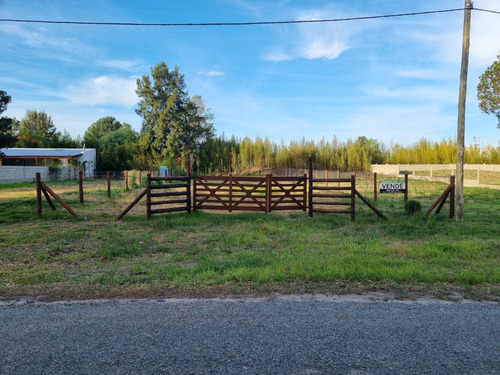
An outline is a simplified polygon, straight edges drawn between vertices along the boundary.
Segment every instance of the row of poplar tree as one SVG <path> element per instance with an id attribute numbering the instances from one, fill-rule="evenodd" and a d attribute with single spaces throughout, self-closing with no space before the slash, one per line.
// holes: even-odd
<path id="1" fill-rule="evenodd" d="M 299 141 L 294 141 L 277 143 L 258 137 L 253 140 L 249 138 L 238 139 L 234 137 L 228 138 L 223 136 L 209 140 L 201 147 L 198 168 L 204 172 L 255 172 L 261 170 L 286 167 L 291 168 L 307 168 L 309 156 L 313 156 L 315 169 L 323 169 L 347 171 L 369 171 L 371 164 L 447 164 L 456 162 L 456 142 L 450 139 L 437 142 L 423 138 L 409 146 L 401 146 L 395 143 L 389 147 L 374 139 L 359 136 L 356 140 L 339 141 L 335 136 L 330 141 L 323 139 L 319 141 L 303 139 Z M 470 146 L 465 149 L 465 162 L 472 164 L 500 164 L 500 147 L 482 148 Z"/>

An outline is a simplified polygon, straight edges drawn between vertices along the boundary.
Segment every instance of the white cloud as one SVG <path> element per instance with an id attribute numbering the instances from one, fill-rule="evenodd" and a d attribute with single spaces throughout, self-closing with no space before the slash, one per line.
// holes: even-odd
<path id="1" fill-rule="evenodd" d="M 444 15 L 436 19 L 434 17 L 422 20 L 421 23 L 417 24 L 410 36 L 419 45 L 425 46 L 432 52 L 431 57 L 437 62 L 447 64 L 460 65 L 462 50 L 463 22 L 463 12 L 455 13 Z M 477 9 L 492 9 L 499 10 L 498 4 L 498 0 L 477 0 L 473 2 L 476 9 L 472 11 L 471 20 L 470 50 L 469 57 L 469 67 L 474 68 L 488 66 L 496 57 L 500 50 L 500 24 L 498 14 L 486 13 Z"/>
<path id="2" fill-rule="evenodd" d="M 271 52 L 263 56 L 263 59 L 268 61 L 277 62 L 291 60 L 293 57 L 286 53 L 281 50 L 278 50 Z"/>
<path id="3" fill-rule="evenodd" d="M 477 11 L 474 11 L 472 15 L 471 26 L 470 62 L 474 66 L 489 66 L 500 52 L 500 41 L 499 37 L 500 33 L 500 18 L 498 14 L 494 14 Z M 499 5 L 497 0 L 495 6 L 493 4 L 489 9 L 499 10 Z"/>
<path id="4" fill-rule="evenodd" d="M 341 55 L 340 54 L 348 49 L 348 48 L 344 40 L 341 39 L 334 36 L 323 35 L 321 36 L 317 36 L 306 43 L 302 46 L 300 55 L 308 59 L 320 59 L 318 58 L 334 59 Z"/>
<path id="5" fill-rule="evenodd" d="M 116 59 L 118 60 L 113 60 L 101 61 L 100 64 L 101 66 L 116 69 L 130 71 L 132 71 L 136 69 L 142 65 L 141 61 L 135 60 L 120 60 Z"/>
<path id="6" fill-rule="evenodd" d="M 397 77 L 406 78 L 422 79 L 426 80 L 437 79 L 443 79 L 443 72 L 436 69 L 407 69 L 405 70 L 401 70 L 395 71 L 394 75 Z"/>
<path id="7" fill-rule="evenodd" d="M 264 60 L 277 62 L 299 58 L 304 58 L 309 60 L 318 59 L 336 59 L 344 52 L 354 47 L 353 35 L 357 33 L 359 26 L 355 26 L 351 23 L 339 23 L 331 22 L 329 23 L 305 23 L 297 25 L 295 31 L 291 33 L 286 33 L 286 39 L 281 43 L 285 46 L 275 48 L 275 50 L 263 56 Z M 337 18 L 340 16 L 338 11 L 329 10 L 303 11 L 295 18 L 301 20 L 318 20 L 332 18 Z"/>
<path id="8" fill-rule="evenodd" d="M 334 59 L 351 47 L 350 37 L 354 33 L 354 29 L 351 29 L 349 23 L 326 23 L 322 24 L 302 24 L 299 26 L 300 34 L 298 50 L 299 56 L 308 59 L 320 59 L 318 58 Z M 331 18 L 327 12 L 316 11 L 314 12 L 305 12 L 300 15 L 299 19 L 306 20 L 317 20 Z M 339 17 L 337 12 L 336 17 Z"/>
<path id="9" fill-rule="evenodd" d="M 199 72 L 200 75 L 204 75 L 212 77 L 222 76 L 226 74 L 224 72 L 216 71 L 209 71 L 207 72 Z"/>
<path id="10" fill-rule="evenodd" d="M 23 44 L 27 45 L 34 48 L 38 48 L 48 46 L 69 48 L 75 40 L 74 38 L 57 38 L 52 35 L 48 35 L 47 31 L 44 29 L 40 29 L 37 31 L 32 31 L 27 28 L 24 28 L 18 25 L 10 24 L 6 24 L 4 25 L 0 25 L 0 31 L 21 38 Z"/>
<path id="11" fill-rule="evenodd" d="M 443 103 L 455 103 L 457 98 L 454 91 L 442 87 L 430 86 L 411 86 L 403 88 L 391 89 L 387 87 L 366 87 L 363 91 L 368 94 L 372 98 L 386 98 L 400 100 L 411 100 L 411 102 L 421 101 Z"/>
<path id="12" fill-rule="evenodd" d="M 136 88 L 136 78 L 124 78 L 113 76 L 101 76 L 85 80 L 75 85 L 69 86 L 62 96 L 74 103 L 92 105 L 113 105 L 131 107 L 137 103 L 138 98 L 135 92 Z"/>

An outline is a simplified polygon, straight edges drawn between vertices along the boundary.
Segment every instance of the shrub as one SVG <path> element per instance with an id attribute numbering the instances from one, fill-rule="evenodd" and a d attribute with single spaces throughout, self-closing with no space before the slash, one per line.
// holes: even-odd
<path id="1" fill-rule="evenodd" d="M 418 201 L 414 200 L 410 200 L 406 202 L 404 207 L 407 214 L 412 215 L 416 213 L 421 211 L 421 203 Z"/>

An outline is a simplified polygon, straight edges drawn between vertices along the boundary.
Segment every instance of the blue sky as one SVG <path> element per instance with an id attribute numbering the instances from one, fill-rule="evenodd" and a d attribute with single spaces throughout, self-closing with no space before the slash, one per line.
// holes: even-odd
<path id="1" fill-rule="evenodd" d="M 59 130 L 66 130 L 73 136 L 82 135 L 91 124 L 103 116 L 113 116 L 140 131 L 141 119 L 136 113 L 136 79 L 150 72 L 150 68 L 162 60 L 170 67 L 178 66 L 186 81 L 189 95 L 202 95 L 215 117 L 214 124 L 218 134 L 268 138 L 276 142 L 302 139 L 330 140 L 335 136 L 342 141 L 363 136 L 377 139 L 388 145 L 395 143 L 409 145 L 424 137 L 435 141 L 456 136 L 458 94 L 462 41 L 463 12 L 333 23 L 211 27 L 158 27 L 65 25 L 0 22 L 0 88 L 13 98 L 5 115 L 21 119 L 29 109 L 47 112 Z M 157 23 L 243 22 L 342 18 L 459 8 L 464 6 L 464 0 L 349 0 L 143 0 L 0 0 L 0 18 L 70 21 Z M 480 137 L 482 144 L 499 145 L 500 135 L 496 118 L 479 112 L 476 96 L 478 77 L 500 52 L 500 15 L 476 11 L 472 15 L 471 42 L 466 119 L 466 144 L 472 144 L 472 137 Z M 500 11 L 500 0 L 474 0 L 474 7 Z"/>

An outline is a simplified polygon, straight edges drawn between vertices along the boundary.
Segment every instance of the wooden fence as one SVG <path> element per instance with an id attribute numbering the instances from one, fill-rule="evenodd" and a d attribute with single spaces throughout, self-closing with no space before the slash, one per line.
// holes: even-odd
<path id="1" fill-rule="evenodd" d="M 277 177 L 271 176 L 270 181 L 269 212 L 276 210 L 301 210 L 305 212 L 307 208 L 307 175 L 305 174 L 301 177 L 290 178 L 288 177 Z"/>
<path id="2" fill-rule="evenodd" d="M 355 181 L 355 177 L 353 174 L 351 178 L 335 179 L 325 179 L 309 178 L 309 216 L 312 217 L 314 212 L 327 213 L 335 213 L 350 214 L 352 222 L 355 220 L 355 200 L 356 194 Z"/>
<path id="3" fill-rule="evenodd" d="M 148 220 L 152 214 L 174 212 L 184 211 L 191 212 L 191 204 L 190 177 L 153 177 L 148 173 L 147 178 L 146 196 L 147 216 Z"/>
<path id="4" fill-rule="evenodd" d="M 309 207 L 309 216 L 313 216 L 314 212 L 350 214 L 351 220 L 355 220 L 355 197 L 359 198 L 366 204 L 380 217 L 387 218 L 365 199 L 356 189 L 356 178 L 354 174 L 349 178 L 313 178 L 312 165 L 312 159 L 310 159 L 309 177 L 305 174 L 293 177 L 280 177 L 269 174 L 263 177 L 238 177 L 231 174 L 227 176 L 206 176 L 190 175 L 183 177 L 153 177 L 149 173 L 147 179 L 147 188 L 116 218 L 119 220 L 146 195 L 147 219 L 153 214 L 183 211 L 190 212 L 197 209 L 227 211 L 254 211 L 267 213 L 278 210 L 301 210 L 305 212 Z M 193 192 L 191 197 L 191 183 Z"/>
<path id="5" fill-rule="evenodd" d="M 237 177 L 232 175 L 226 176 L 201 176 L 193 175 L 193 209 L 218 210 L 225 210 L 231 212 L 235 210 L 246 211 L 256 211 L 268 213 L 274 210 L 295 210 L 300 209 L 305 211 L 307 206 L 306 175 L 299 177 L 274 177 L 270 174 L 263 177 Z"/>
<path id="6" fill-rule="evenodd" d="M 125 216 L 145 195 L 146 197 L 146 215 L 149 220 L 152 214 L 187 211 L 189 214 L 192 208 L 191 199 L 191 177 L 153 177 L 148 172 L 146 183 L 146 188 L 115 218 L 119 220 Z"/>
<path id="7" fill-rule="evenodd" d="M 348 178 L 313 178 L 313 161 L 311 156 L 309 162 L 309 216 L 312 217 L 314 212 L 350 214 L 351 221 L 355 221 L 355 202 L 357 197 L 382 219 L 388 219 L 360 193 L 356 190 L 356 177 L 354 173 Z"/>

